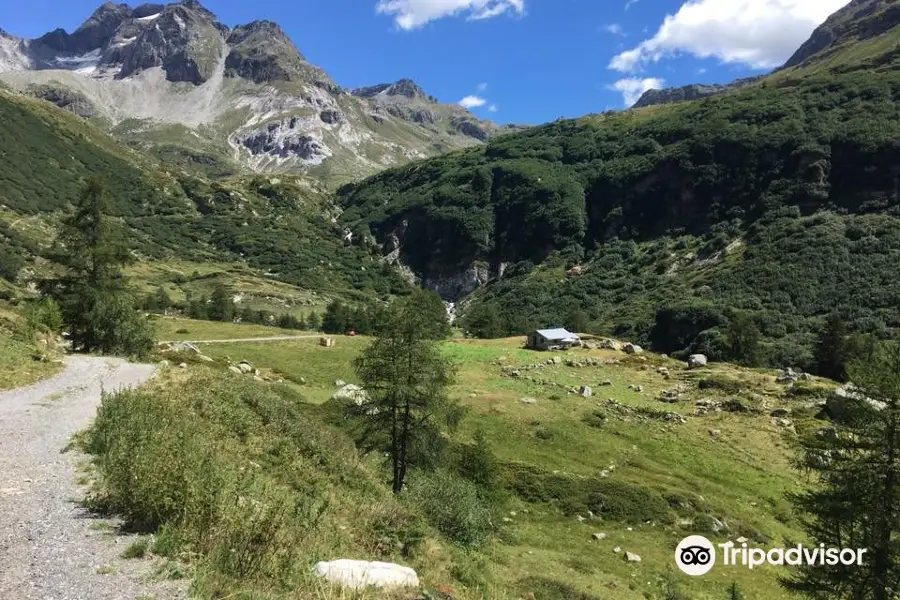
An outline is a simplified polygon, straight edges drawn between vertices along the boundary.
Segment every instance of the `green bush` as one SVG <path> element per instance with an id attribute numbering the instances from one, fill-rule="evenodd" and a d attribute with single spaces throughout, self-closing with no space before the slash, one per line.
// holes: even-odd
<path id="1" fill-rule="evenodd" d="M 29 303 L 26 313 L 26 319 L 29 329 L 34 332 L 41 331 L 58 332 L 62 329 L 63 320 L 61 310 L 57 302 L 51 297 L 44 297 L 41 300 Z"/>
<path id="2" fill-rule="evenodd" d="M 478 489 L 474 483 L 444 472 L 439 472 L 432 475 L 421 477 L 413 482 L 409 489 L 409 495 L 412 500 L 422 511 L 428 521 L 451 540 L 462 546 L 475 547 L 482 545 L 490 536 L 493 530 L 491 510 L 486 502 L 480 497 Z"/>

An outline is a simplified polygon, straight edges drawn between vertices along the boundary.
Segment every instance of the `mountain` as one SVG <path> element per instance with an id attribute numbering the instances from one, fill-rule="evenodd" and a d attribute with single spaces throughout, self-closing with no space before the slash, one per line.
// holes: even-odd
<path id="1" fill-rule="evenodd" d="M 46 258 L 59 217 L 69 210 L 88 174 L 103 177 L 109 190 L 109 211 L 116 224 L 127 234 L 130 246 L 139 260 L 135 283 L 147 291 L 162 284 L 177 299 L 193 292 L 197 298 L 217 281 L 224 282 L 254 307 L 277 311 L 301 303 L 321 304 L 333 296 L 366 303 L 410 287 L 397 270 L 386 267 L 368 252 L 344 242 L 345 232 L 336 219 L 340 211 L 332 202 L 323 185 L 305 177 L 241 175 L 212 179 L 187 171 L 174 170 L 150 157 L 123 145 L 87 121 L 43 101 L 0 89 L 0 227 L 0 278 L 24 287 L 34 275 L 41 275 L 51 268 Z"/>
<path id="2" fill-rule="evenodd" d="M 742 78 L 728 84 L 691 84 L 684 86 L 659 89 L 651 89 L 644 92 L 632 108 L 636 108 L 692 100 L 719 94 L 748 85 L 760 80 L 764 76 L 757 76 L 748 78 Z"/>
<path id="3" fill-rule="evenodd" d="M 0 31 L 0 80 L 15 89 L 43 98 L 90 118 L 133 147 L 185 165 L 217 163 L 219 172 L 235 172 L 248 168 L 258 172 L 304 172 L 330 182 L 343 182 L 404 162 L 483 142 L 506 129 L 478 118 L 458 105 L 440 103 L 407 79 L 351 92 L 336 84 L 323 70 L 307 61 L 278 24 L 260 20 L 229 28 L 195 0 L 185 0 L 176 4 L 144 4 L 133 9 L 125 4 L 104 3 L 72 34 L 60 28 L 35 39 L 21 39 Z"/>
<path id="4" fill-rule="evenodd" d="M 900 4 L 895 0 L 854 0 L 834 14 L 815 30 L 811 36 L 778 71 L 789 72 L 814 68 L 817 64 L 834 59 L 836 67 L 852 70 L 865 66 L 875 67 L 879 61 L 892 63 L 900 53 L 896 48 L 889 48 L 894 37 L 882 35 L 900 24 Z M 753 84 L 764 79 L 763 75 L 735 80 L 728 84 L 690 84 L 686 86 L 649 90 L 642 95 L 633 108 L 691 100 L 723 93 Z"/>
<path id="5" fill-rule="evenodd" d="M 645 342 L 664 353 L 700 351 L 728 359 L 724 333 L 731 310 L 746 311 L 762 332 L 769 363 L 809 366 L 812 340 L 826 313 L 838 310 L 856 331 L 893 337 L 900 326 L 900 186 L 900 72 L 897 61 L 900 30 L 891 20 L 896 4 L 871 0 L 853 3 L 828 21 L 836 33 L 830 44 L 757 81 L 700 99 L 556 122 L 487 141 L 486 145 L 390 170 L 338 190 L 344 225 L 360 234 L 355 239 L 414 271 L 420 281 L 456 303 L 473 330 L 516 335 L 539 325 L 591 323 L 593 329 Z"/>

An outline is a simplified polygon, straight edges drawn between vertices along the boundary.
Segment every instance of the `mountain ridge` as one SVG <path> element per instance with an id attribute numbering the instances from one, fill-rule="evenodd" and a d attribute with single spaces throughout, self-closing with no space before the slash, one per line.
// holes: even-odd
<path id="1" fill-rule="evenodd" d="M 479 118 L 461 106 L 439 102 L 407 78 L 371 87 L 389 95 L 346 91 L 322 69 L 308 62 L 283 29 L 272 21 L 258 20 L 230 28 L 195 0 L 167 4 L 103 4 L 71 34 L 59 28 L 33 40 L 6 35 L 0 38 L 0 80 L 23 92 L 39 86 L 48 98 L 80 97 L 81 115 L 87 114 L 136 147 L 176 148 L 185 157 L 202 150 L 222 161 L 255 171 L 311 173 L 340 184 L 389 166 L 480 143 L 507 129 Z M 73 102 L 61 101 L 57 106 L 72 107 Z"/>

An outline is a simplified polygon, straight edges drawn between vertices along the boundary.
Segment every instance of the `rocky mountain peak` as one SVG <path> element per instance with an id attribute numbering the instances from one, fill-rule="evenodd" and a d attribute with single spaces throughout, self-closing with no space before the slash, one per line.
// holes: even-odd
<path id="1" fill-rule="evenodd" d="M 325 72 L 309 64 L 288 36 L 278 24 L 268 20 L 258 20 L 247 24 L 235 27 L 228 36 L 227 42 L 230 49 L 226 62 L 226 76 L 246 78 L 259 84 L 274 81 L 293 81 L 303 79 L 329 89 L 333 84 Z"/>
<path id="2" fill-rule="evenodd" d="M 408 100 L 421 99 L 431 103 L 437 104 L 438 100 L 434 97 L 425 93 L 423 89 L 411 79 L 405 78 L 392 83 L 387 83 L 357 88 L 351 91 L 352 94 L 359 97 L 368 98 L 385 97 L 397 99 L 398 98 L 404 98 Z"/>
<path id="3" fill-rule="evenodd" d="M 406 78 L 399 80 L 387 88 L 385 92 L 387 95 L 394 96 L 404 96 L 411 99 L 419 97 L 424 98 L 428 98 L 424 91 L 413 80 Z"/>

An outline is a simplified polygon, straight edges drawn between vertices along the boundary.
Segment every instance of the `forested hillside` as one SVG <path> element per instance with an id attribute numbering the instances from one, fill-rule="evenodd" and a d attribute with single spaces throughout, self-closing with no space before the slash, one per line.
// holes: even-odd
<path id="1" fill-rule="evenodd" d="M 561 121 L 491 141 L 487 145 L 386 172 L 339 190 L 346 225 L 402 249 L 399 257 L 429 285 L 480 270 L 492 280 L 471 297 L 468 324 L 473 332 L 493 335 L 521 333 L 534 326 L 563 323 L 651 342 L 661 351 L 704 350 L 717 357 L 724 354 L 720 331 L 729 322 L 728 309 L 747 312 L 767 342 L 770 362 L 808 364 L 812 338 L 825 315 L 837 310 L 858 331 L 889 335 L 900 322 L 898 274 L 900 177 L 900 74 L 895 69 L 896 28 L 860 43 L 866 52 L 846 43 L 828 51 L 829 69 L 812 59 L 739 90 L 696 101 Z"/>
<path id="2" fill-rule="evenodd" d="M 31 275 L 46 269 L 42 256 L 60 215 L 69 210 L 87 174 L 103 177 L 110 190 L 110 211 L 129 236 L 132 247 L 145 261 L 244 262 L 263 275 L 303 288 L 367 299 L 404 289 L 409 285 L 392 269 L 383 268 L 363 251 L 342 242 L 342 229 L 331 220 L 336 210 L 317 187 L 303 178 L 242 176 L 213 181 L 195 171 L 173 170 L 121 145 L 77 117 L 48 104 L 0 90 L 0 154 L 0 253 L 3 279 L 22 283 Z"/>

